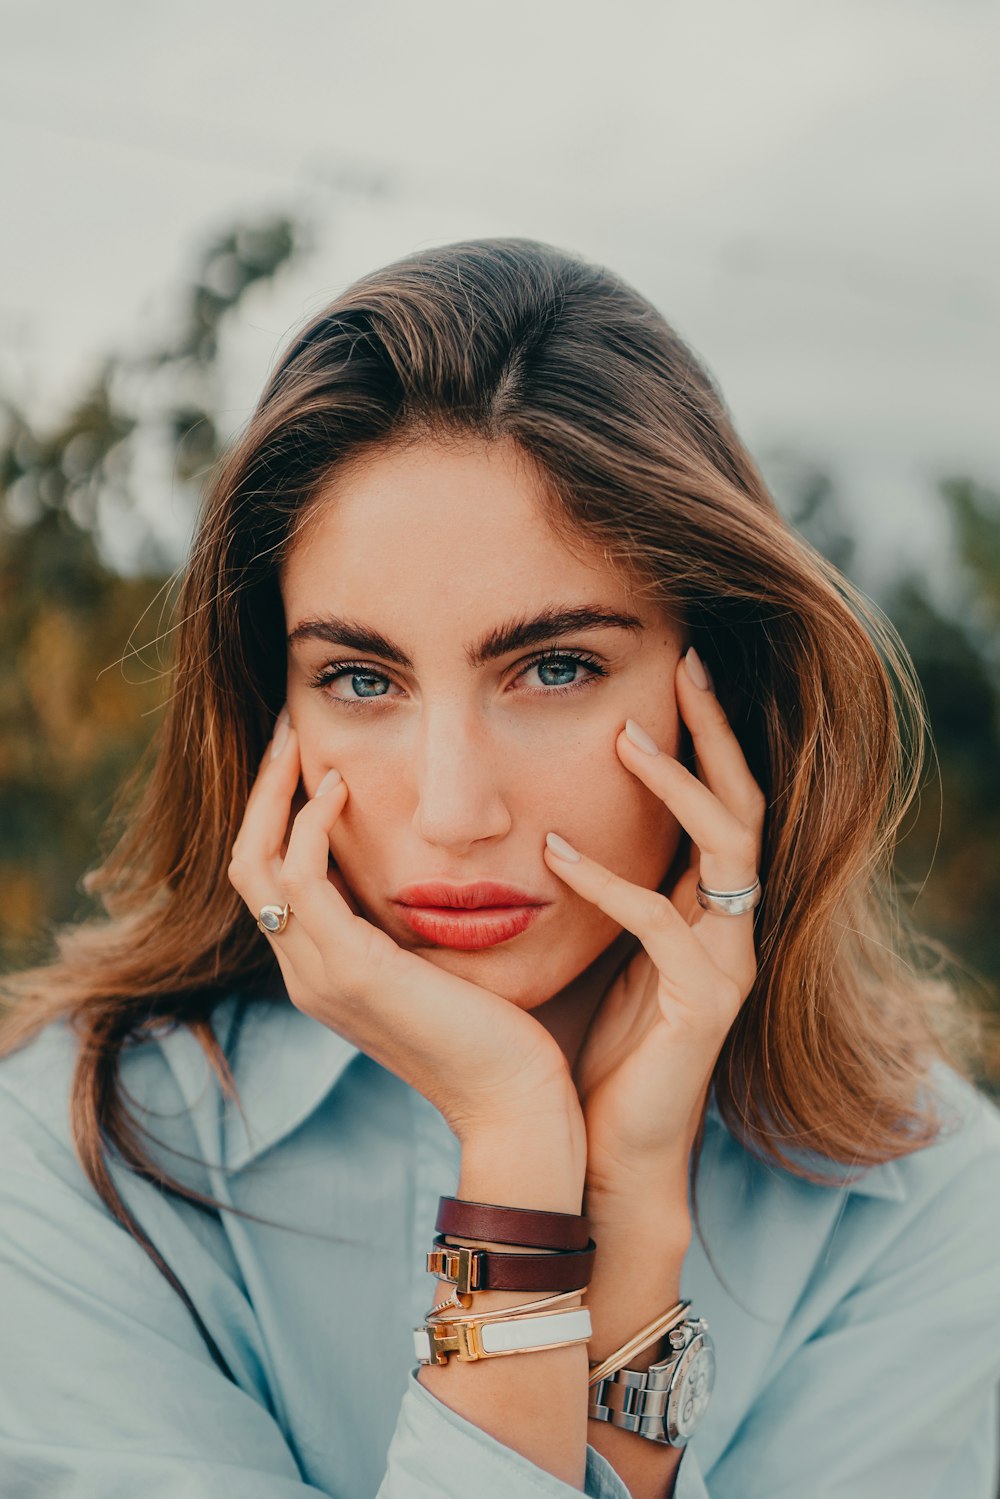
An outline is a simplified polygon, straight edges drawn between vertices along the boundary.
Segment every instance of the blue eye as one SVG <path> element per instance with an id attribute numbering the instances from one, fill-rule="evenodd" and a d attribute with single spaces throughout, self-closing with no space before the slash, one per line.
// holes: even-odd
<path id="1" fill-rule="evenodd" d="M 362 681 L 369 682 L 376 679 L 386 682 L 387 678 L 360 663 L 344 663 L 329 667 L 314 678 L 311 685 L 325 691 L 341 678 L 350 675 L 353 686 Z M 333 702 L 346 706 L 355 706 L 365 700 L 364 695 L 354 700 L 334 697 L 332 693 L 326 692 Z M 385 696 L 385 693 L 371 693 L 370 697 Z"/>
<path id="2" fill-rule="evenodd" d="M 519 676 L 536 669 L 547 672 L 553 669 L 561 673 L 581 666 L 588 674 L 572 682 L 528 689 L 530 696 L 560 696 L 586 688 L 598 678 L 608 676 L 607 669 L 591 657 L 581 653 L 549 650 L 526 664 Z M 331 663 L 310 679 L 310 686 L 325 693 L 331 701 L 343 707 L 354 709 L 361 707 L 367 701 L 389 696 L 387 691 L 370 692 L 366 697 L 364 688 L 360 696 L 353 698 L 336 697 L 329 689 L 341 678 L 349 677 L 356 692 L 358 683 L 390 683 L 389 677 L 366 663 L 348 661 Z"/>
<path id="3" fill-rule="evenodd" d="M 526 666 L 524 671 L 537 670 L 542 673 L 552 670 L 565 672 L 581 666 L 585 668 L 588 674 L 569 683 L 551 684 L 557 691 L 567 691 L 587 685 L 597 676 L 607 676 L 607 671 L 591 658 L 575 653 L 551 652 L 537 658 Z"/>

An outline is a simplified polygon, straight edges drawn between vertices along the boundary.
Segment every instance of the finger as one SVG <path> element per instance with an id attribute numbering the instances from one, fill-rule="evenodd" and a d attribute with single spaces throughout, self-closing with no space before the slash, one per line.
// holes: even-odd
<path id="1" fill-rule="evenodd" d="M 555 850 L 548 834 L 544 854 L 547 866 L 581 895 L 639 938 L 674 1000 L 689 1008 L 696 1019 L 698 1011 L 730 1021 L 744 996 L 738 992 L 739 984 L 716 964 L 707 950 L 667 897 L 626 880 L 580 852 L 576 861 L 565 860 Z"/>
<path id="2" fill-rule="evenodd" d="M 313 929 L 318 947 L 330 931 L 342 927 L 347 938 L 358 919 L 336 881 L 330 878 L 330 835 L 347 802 L 347 787 L 343 779 L 335 780 L 333 771 L 321 781 L 313 798 L 304 805 L 294 818 L 288 838 L 287 849 L 278 874 L 282 892 L 307 930 Z"/>
<path id="3" fill-rule="evenodd" d="M 228 873 L 229 879 L 256 922 L 264 905 L 285 905 L 285 900 L 279 878 L 282 853 L 294 796 L 299 784 L 300 767 L 297 735 L 286 719 L 284 734 L 280 715 L 275 734 L 264 756 L 233 847 Z M 286 983 L 315 956 L 314 945 L 306 932 L 298 929 L 291 919 L 281 932 L 262 931 L 262 935 L 278 957 Z"/>
<path id="4" fill-rule="evenodd" d="M 672 812 L 700 851 L 699 869 L 702 881 L 709 889 L 736 890 L 750 886 L 757 876 L 760 850 L 759 834 L 728 809 L 715 793 L 676 759 L 658 748 L 656 753 L 640 748 L 630 735 L 638 726 L 642 739 L 653 742 L 645 731 L 629 718 L 626 729 L 617 737 L 616 746 L 624 762 Z"/>
<path id="5" fill-rule="evenodd" d="M 678 704 L 693 741 L 701 774 L 709 788 L 735 817 L 761 835 L 766 808 L 766 796 L 751 772 L 742 749 L 722 706 L 712 687 L 703 688 L 695 682 L 685 656 L 681 658 L 676 673 L 676 684 Z"/>
<path id="6" fill-rule="evenodd" d="M 307 965 L 315 960 L 315 948 L 308 934 L 295 919 L 290 906 L 286 926 L 276 933 L 259 926 L 259 915 L 264 906 L 282 907 L 285 903 L 280 893 L 276 874 L 268 879 L 265 871 L 248 877 L 238 873 L 234 879 L 231 866 L 230 879 L 248 910 L 248 919 L 253 919 L 261 935 L 261 939 L 269 944 L 276 957 L 287 987 L 291 993 L 300 985 L 302 975 Z"/>
<path id="7" fill-rule="evenodd" d="M 250 835 L 241 845 L 240 858 L 235 860 L 237 878 L 233 880 L 255 918 L 263 904 L 289 905 L 289 921 L 280 933 L 263 933 L 278 957 L 291 1001 L 308 1012 L 317 995 L 329 1001 L 330 954 L 335 955 L 339 998 L 342 1002 L 378 977 L 379 960 L 399 951 L 391 939 L 354 912 L 331 875 L 329 835 L 348 797 L 344 781 L 333 784 L 327 776 L 292 819 L 284 855 L 251 862 L 256 846 Z M 269 847 L 277 821 L 262 835 Z M 331 1009 L 316 1017 L 333 1025 Z M 345 1030 L 357 1044 L 362 1032 Z M 282 747 L 274 765 L 292 750 Z M 262 789 L 261 806 L 267 802 L 268 794 Z M 439 975 L 432 975 L 437 988 Z"/>
<path id="8" fill-rule="evenodd" d="M 286 737 L 287 730 L 290 725 L 290 714 L 286 703 L 277 716 L 272 729 L 272 734 L 259 761 L 255 781 L 250 793 L 252 797 L 261 774 L 271 760 L 275 758 L 284 745 Z"/>
<path id="9" fill-rule="evenodd" d="M 248 799 L 241 825 L 231 853 L 235 863 L 247 870 L 257 870 L 280 854 L 287 832 L 293 797 L 299 784 L 300 770 L 299 742 L 296 730 L 289 724 L 283 727 L 279 726 L 265 755 Z M 279 750 L 276 756 L 271 751 L 276 745 Z"/>

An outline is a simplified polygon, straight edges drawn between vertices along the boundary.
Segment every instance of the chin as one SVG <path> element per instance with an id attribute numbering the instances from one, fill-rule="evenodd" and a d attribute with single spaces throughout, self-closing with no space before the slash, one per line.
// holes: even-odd
<path id="1" fill-rule="evenodd" d="M 472 951 L 434 946 L 406 943 L 406 947 L 435 966 L 488 990 L 524 1010 L 531 1010 L 543 1004 L 572 979 L 586 963 L 568 967 L 564 963 L 550 974 L 541 971 L 537 957 L 529 954 L 518 954 L 510 943 Z"/>

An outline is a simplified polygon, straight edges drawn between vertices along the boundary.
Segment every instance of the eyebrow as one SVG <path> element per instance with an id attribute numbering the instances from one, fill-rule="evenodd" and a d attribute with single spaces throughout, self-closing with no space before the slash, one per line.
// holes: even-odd
<path id="1" fill-rule="evenodd" d="M 600 628 L 640 633 L 645 630 L 644 620 L 633 614 L 594 604 L 572 606 L 554 606 L 531 618 L 519 617 L 499 625 L 476 642 L 465 646 L 465 656 L 470 667 L 477 668 L 519 649 L 539 644 L 565 634 Z M 404 669 L 413 670 L 413 663 L 403 649 L 379 632 L 355 620 L 332 615 L 302 621 L 287 636 L 289 646 L 309 638 L 346 647 L 361 654 L 377 656 Z"/>

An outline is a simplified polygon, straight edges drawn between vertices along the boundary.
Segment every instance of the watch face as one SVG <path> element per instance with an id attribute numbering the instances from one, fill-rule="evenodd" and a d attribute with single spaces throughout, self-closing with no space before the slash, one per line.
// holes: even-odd
<path id="1" fill-rule="evenodd" d="M 713 1341 L 707 1333 L 702 1332 L 695 1337 L 685 1350 L 678 1364 L 671 1382 L 667 1406 L 668 1438 L 672 1445 L 680 1446 L 685 1444 L 699 1423 L 708 1405 L 715 1380 L 716 1366 Z"/>

